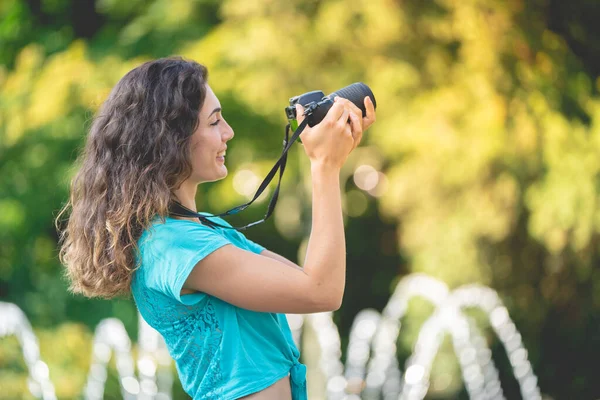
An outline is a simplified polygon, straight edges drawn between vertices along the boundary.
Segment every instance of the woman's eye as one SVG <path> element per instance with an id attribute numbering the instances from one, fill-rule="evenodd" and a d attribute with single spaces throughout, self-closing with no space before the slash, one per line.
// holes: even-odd
<path id="1" fill-rule="evenodd" d="M 221 120 L 219 119 L 218 118 L 215 122 L 210 124 L 211 126 L 215 126 L 218 125 Z"/>

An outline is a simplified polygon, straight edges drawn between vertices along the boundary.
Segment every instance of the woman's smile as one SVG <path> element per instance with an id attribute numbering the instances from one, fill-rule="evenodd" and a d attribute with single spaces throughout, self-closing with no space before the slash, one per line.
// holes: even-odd
<path id="1" fill-rule="evenodd" d="M 226 152 L 225 150 L 220 153 L 218 153 L 217 158 L 216 156 L 217 161 L 224 163 L 225 159 Z"/>

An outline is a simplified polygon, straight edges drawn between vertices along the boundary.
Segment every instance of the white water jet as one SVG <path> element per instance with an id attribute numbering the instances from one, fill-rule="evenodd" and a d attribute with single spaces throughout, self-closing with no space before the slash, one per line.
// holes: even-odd
<path id="1" fill-rule="evenodd" d="M 96 329 L 94 338 L 92 363 L 84 391 L 84 398 L 87 400 L 102 400 L 104 396 L 104 389 L 107 377 L 107 366 L 113 352 L 116 356 L 116 365 L 123 399 L 130 400 L 134 400 L 140 392 L 140 385 L 138 380 L 135 376 L 134 364 L 131 354 L 131 343 L 126 331 L 121 321 L 115 318 L 109 318 L 101 321 Z"/>
<path id="2" fill-rule="evenodd" d="M 15 335 L 20 345 L 25 363 L 29 373 L 27 380 L 27 385 L 30 392 L 34 397 L 46 400 L 56 400 L 55 390 L 53 385 L 49 378 L 49 370 L 47 364 L 41 360 L 40 355 L 38 341 L 26 316 L 19 307 L 11 303 L 0 302 L 0 338 L 8 336 Z"/>
<path id="3" fill-rule="evenodd" d="M 455 290 L 451 296 L 452 301 L 459 307 L 476 307 L 482 309 L 487 314 L 492 327 L 505 349 L 514 372 L 515 376 L 519 383 L 521 394 L 524 400 L 542 400 L 540 389 L 537 385 L 537 378 L 534 373 L 528 358 L 528 354 L 523 345 L 521 336 L 496 291 L 487 287 L 479 285 L 465 285 Z"/>
<path id="4" fill-rule="evenodd" d="M 365 384 L 365 376 L 366 366 L 370 356 L 371 343 L 381 319 L 381 315 L 375 309 L 366 309 L 359 312 L 356 316 L 350 329 L 345 368 L 346 391 L 349 395 L 347 400 L 360 400 L 360 396 Z"/>
<path id="5" fill-rule="evenodd" d="M 301 314 L 286 314 L 286 318 L 289 326 L 292 333 L 292 337 L 296 345 L 300 350 L 302 338 L 302 331 L 304 324 L 304 316 Z"/>
<path id="6" fill-rule="evenodd" d="M 488 347 L 486 341 L 472 319 L 467 317 L 469 324 L 471 341 L 475 347 L 477 360 L 482 369 L 484 376 L 484 384 L 485 398 L 488 400 L 506 400 L 504 396 L 499 378 L 499 374 L 492 359 L 492 355 L 491 351 Z"/>
<path id="7" fill-rule="evenodd" d="M 321 351 L 321 357 L 319 361 L 319 366 L 325 377 L 327 398 L 330 400 L 339 400 L 344 399 L 345 394 L 346 381 L 343 375 L 344 367 L 341 361 L 342 352 L 339 331 L 332 318 L 333 312 L 325 312 L 321 313 L 310 314 L 306 316 L 316 335 Z"/>
<path id="8" fill-rule="evenodd" d="M 429 386 L 429 378 L 434 359 L 438 352 L 441 343 L 446 332 L 451 334 L 454 347 L 459 360 L 463 379 L 470 398 L 476 400 L 485 400 L 484 383 L 484 375 L 481 367 L 477 362 L 477 352 L 471 341 L 468 321 L 457 308 L 450 304 L 445 304 L 436 309 L 434 313 L 422 326 L 412 356 L 408 359 L 404 379 L 404 384 L 399 399 L 404 400 L 422 400 L 427 393 Z"/>
<path id="9" fill-rule="evenodd" d="M 381 315 L 373 309 L 363 310 L 357 315 L 350 331 L 346 367 L 341 362 L 341 342 L 337 327 L 333 321 L 331 312 L 306 315 L 286 315 L 295 343 L 300 346 L 303 325 L 308 322 L 315 332 L 321 351 L 319 366 L 326 379 L 326 391 L 328 400 L 379 400 L 382 393 L 384 399 L 423 399 L 428 390 L 430 370 L 444 335 L 450 333 L 467 391 L 471 399 L 504 400 L 502 389 L 487 343 L 472 320 L 462 313 L 462 308 L 477 307 L 486 312 L 493 328 L 506 350 L 524 400 L 541 400 L 541 395 L 519 333 L 495 290 L 477 285 L 467 285 L 450 292 L 443 282 L 421 274 L 415 274 L 402 278 Z M 139 317 L 139 355 L 137 363 L 140 379 L 136 378 L 131 352 L 131 343 L 122 323 L 115 319 L 104 319 L 98 326 L 94 337 L 93 360 L 84 394 L 85 399 L 102 399 L 107 376 L 107 367 L 111 354 L 115 353 L 123 398 L 171 400 L 173 377 L 170 369 L 172 361 L 161 336 Z M 20 309 L 12 304 L 0 303 L 0 336 L 15 334 L 22 346 L 24 357 L 30 371 L 29 386 L 32 395 L 46 399 L 55 399 L 54 389 L 48 377 L 48 367 L 39 358 L 39 348 L 28 321 Z M 407 363 L 405 373 L 401 374 L 396 355 L 396 343 L 409 300 L 416 295 L 430 301 L 437 309 L 421 328 L 414 351 Z"/>
<path id="10" fill-rule="evenodd" d="M 396 399 L 400 393 L 401 387 L 401 374 L 396 355 L 397 351 L 396 343 L 400 331 L 401 321 L 407 310 L 409 300 L 416 296 L 423 297 L 431 302 L 437 307 L 447 298 L 449 290 L 446 284 L 438 280 L 422 274 L 414 274 L 403 278 L 396 287 L 389 301 L 382 311 L 382 317 L 376 333 L 373 339 L 372 357 L 368 366 L 366 378 L 366 386 L 362 396 L 366 400 L 378 400 L 382 390 L 385 399 Z"/>
<path id="11" fill-rule="evenodd" d="M 466 292 L 461 288 L 454 292 L 450 292 L 444 282 L 417 273 L 401 280 L 381 316 L 374 310 L 368 310 L 371 320 L 376 320 L 376 330 L 359 339 L 352 333 L 362 316 L 359 312 L 351 330 L 344 377 L 324 371 L 328 382 L 328 399 L 335 399 L 379 399 L 382 393 L 384 399 L 411 398 L 423 398 L 427 393 L 430 368 L 445 333 L 450 333 L 467 391 L 472 399 L 505 400 L 497 371 L 491 357 L 491 352 L 476 325 L 461 312 L 461 307 L 475 306 L 488 307 L 498 304 L 499 298 L 494 290 L 486 288 L 488 296 L 479 299 L 470 292 Z M 415 296 L 424 297 L 437 307 L 435 313 L 421 329 L 420 342 L 428 345 L 416 345 L 412 356 L 408 361 L 403 381 L 396 357 L 396 343 L 401 326 L 400 321 L 406 312 L 409 300 Z M 319 340 L 322 351 L 322 365 L 337 364 L 339 336 L 336 329 L 329 329 Z M 526 373 L 532 373 L 531 368 L 521 367 L 525 374 L 520 381 L 532 383 Z M 326 313 L 327 326 L 334 326 L 330 313 Z M 522 352 L 517 352 L 513 359 L 518 360 Z M 322 347 L 328 343 L 334 344 L 333 348 Z M 371 343 L 373 353 L 371 358 L 368 350 Z M 370 358 L 366 375 L 364 365 Z M 515 369 L 515 374 L 519 380 L 519 371 Z M 523 398 L 534 400 L 536 396 Z M 316 332 L 320 332 L 319 327 L 314 327 Z M 332 333 L 338 337 L 331 339 Z M 486 302 L 481 306 L 479 301 Z"/>
<path id="12" fill-rule="evenodd" d="M 142 316 L 138 314 L 138 345 L 139 347 L 137 365 L 139 373 L 140 385 L 140 393 L 137 400 L 155 399 L 156 400 L 170 400 L 172 397 L 173 376 L 170 369 L 172 363 L 172 359 L 169 353 L 163 338 L 156 330 L 149 326 Z"/>

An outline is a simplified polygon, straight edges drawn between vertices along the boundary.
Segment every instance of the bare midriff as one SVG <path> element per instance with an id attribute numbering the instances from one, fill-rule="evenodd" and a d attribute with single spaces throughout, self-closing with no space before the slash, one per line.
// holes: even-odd
<path id="1" fill-rule="evenodd" d="M 238 399 L 249 400 L 291 400 L 291 390 L 289 376 L 287 376 L 272 385 L 260 391 L 244 397 Z"/>

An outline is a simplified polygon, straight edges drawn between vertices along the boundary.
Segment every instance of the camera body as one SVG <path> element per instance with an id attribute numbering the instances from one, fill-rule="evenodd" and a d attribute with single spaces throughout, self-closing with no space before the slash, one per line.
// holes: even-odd
<path id="1" fill-rule="evenodd" d="M 357 82 L 350 85 L 325 96 L 323 92 L 318 90 L 309 92 L 293 97 L 289 99 L 289 106 L 285 108 L 286 116 L 294 131 L 298 126 L 295 105 L 299 104 L 303 106 L 305 110 L 305 116 L 307 120 L 307 124 L 312 127 L 322 121 L 333 104 L 334 98 L 338 96 L 349 100 L 362 110 L 362 117 L 366 116 L 366 110 L 364 104 L 364 97 L 369 96 L 375 108 L 376 106 L 376 100 L 370 88 L 365 84 L 361 82 Z"/>

